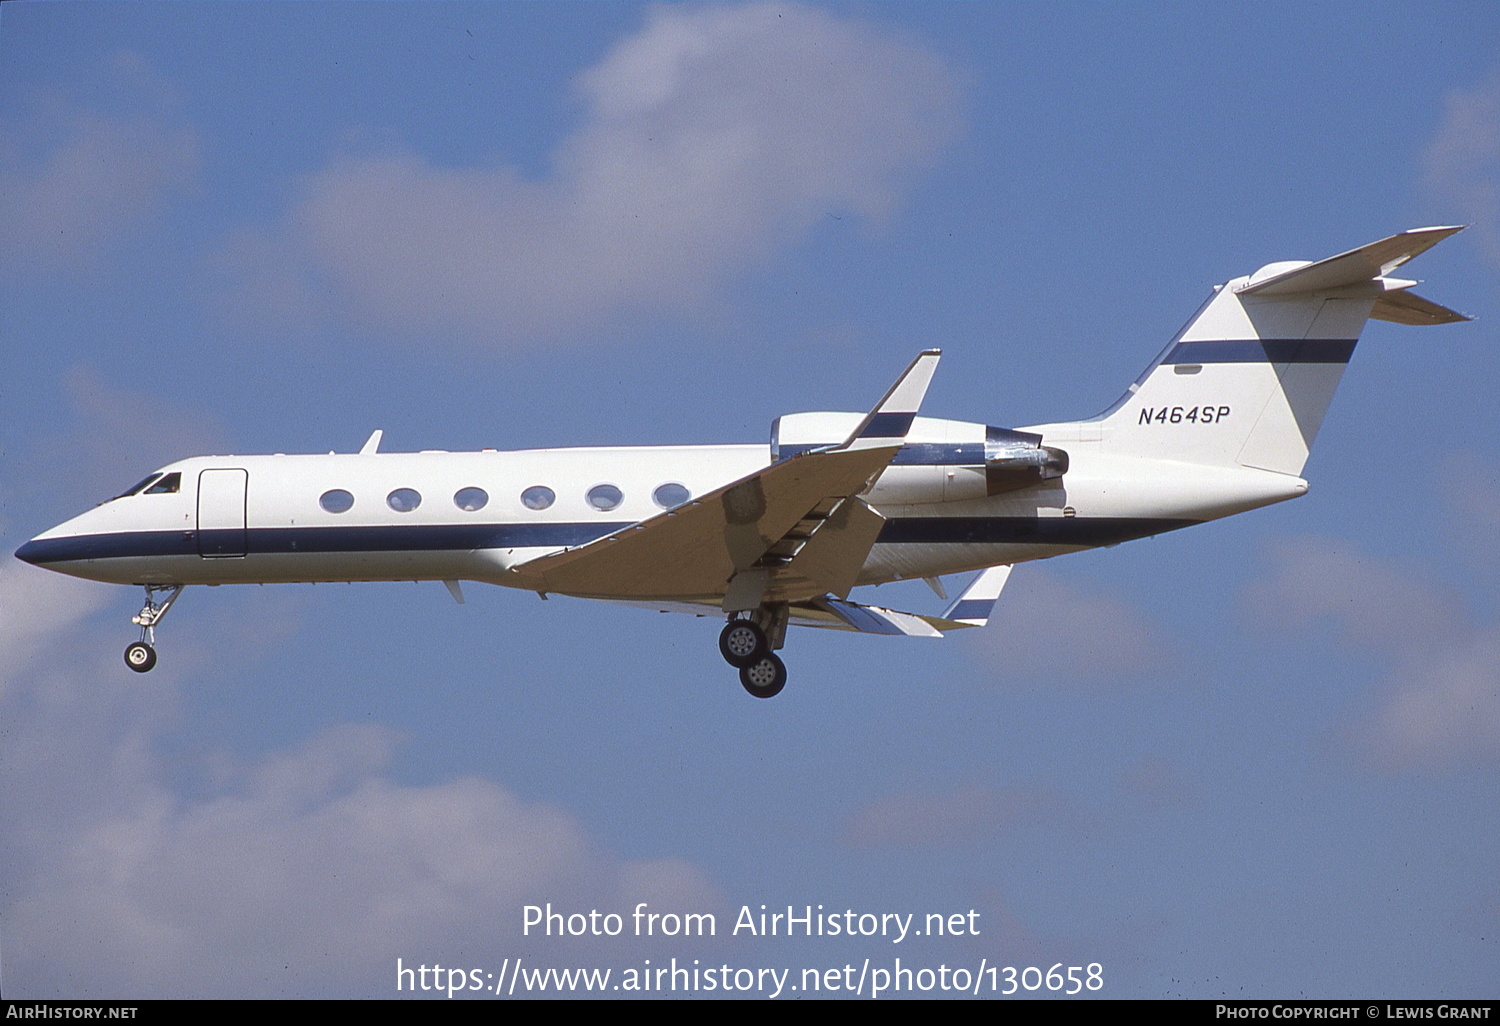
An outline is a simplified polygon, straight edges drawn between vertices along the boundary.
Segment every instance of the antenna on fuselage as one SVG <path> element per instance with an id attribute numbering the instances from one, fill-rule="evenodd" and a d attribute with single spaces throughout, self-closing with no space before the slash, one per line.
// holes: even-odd
<path id="1" fill-rule="evenodd" d="M 359 451 L 359 455 L 376 454 L 383 434 L 383 429 L 375 429 Z"/>

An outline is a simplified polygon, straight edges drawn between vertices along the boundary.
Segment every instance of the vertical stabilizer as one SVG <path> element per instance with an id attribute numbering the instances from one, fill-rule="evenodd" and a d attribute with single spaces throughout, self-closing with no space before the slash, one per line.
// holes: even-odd
<path id="1" fill-rule="evenodd" d="M 1388 277 L 1389 272 L 1461 228 L 1441 227 L 1412 230 L 1315 263 L 1296 261 L 1275 263 L 1221 286 L 1103 421 L 1105 444 L 1111 451 L 1218 466 L 1242 466 L 1298 476 L 1366 320 L 1373 316 L 1402 323 L 1435 324 L 1469 319 L 1406 291 L 1417 282 Z"/>

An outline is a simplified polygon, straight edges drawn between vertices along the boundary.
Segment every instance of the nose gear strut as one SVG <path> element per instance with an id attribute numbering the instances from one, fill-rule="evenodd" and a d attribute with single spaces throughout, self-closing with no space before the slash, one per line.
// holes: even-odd
<path id="1" fill-rule="evenodd" d="M 183 590 L 183 585 L 149 585 L 144 585 L 146 594 L 145 605 L 131 621 L 141 627 L 141 638 L 127 647 L 124 654 L 126 665 L 135 672 L 143 673 L 152 669 L 158 660 L 154 645 L 154 626 L 161 621 Z M 164 600 L 158 603 L 154 597 L 160 592 L 169 592 Z"/>

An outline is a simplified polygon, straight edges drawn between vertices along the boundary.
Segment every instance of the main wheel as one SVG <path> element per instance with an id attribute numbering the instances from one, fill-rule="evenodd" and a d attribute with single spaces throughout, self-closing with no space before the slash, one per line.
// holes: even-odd
<path id="1" fill-rule="evenodd" d="M 751 620 L 737 619 L 729 622 L 720 634 L 719 645 L 722 656 L 732 666 L 742 669 L 753 665 L 770 653 L 769 646 L 764 632 Z"/>
<path id="2" fill-rule="evenodd" d="M 135 672 L 143 673 L 152 669 L 157 661 L 157 654 L 152 646 L 144 642 L 136 642 L 129 645 L 125 651 L 124 658 L 127 666 Z"/>
<path id="3" fill-rule="evenodd" d="M 787 683 L 788 675 L 784 662 L 776 655 L 771 652 L 750 666 L 740 669 L 739 675 L 742 685 L 748 693 L 757 698 L 772 698 L 779 694 Z"/>

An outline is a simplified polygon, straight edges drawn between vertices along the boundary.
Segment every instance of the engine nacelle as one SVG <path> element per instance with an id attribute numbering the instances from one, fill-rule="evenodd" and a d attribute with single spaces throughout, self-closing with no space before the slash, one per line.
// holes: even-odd
<path id="1" fill-rule="evenodd" d="M 993 495 L 1035 486 L 1045 481 L 1062 477 L 1069 468 L 1069 457 L 1065 451 L 1055 447 L 1041 445 L 1041 436 L 1029 436 L 1036 439 L 1036 444 L 1022 444 L 1010 442 L 987 446 L 985 466 L 986 494 Z M 1008 432 L 1020 436 L 1021 432 Z"/>
<path id="2" fill-rule="evenodd" d="M 925 504 L 979 498 L 1035 486 L 1064 475 L 1069 467 L 1067 452 L 1044 444 L 1041 435 L 967 422 L 917 417 L 908 433 L 905 444 L 865 496 L 875 505 Z M 772 424 L 771 455 L 775 462 L 808 450 L 839 444 L 860 424 L 863 414 L 829 412 L 785 415 Z"/>

